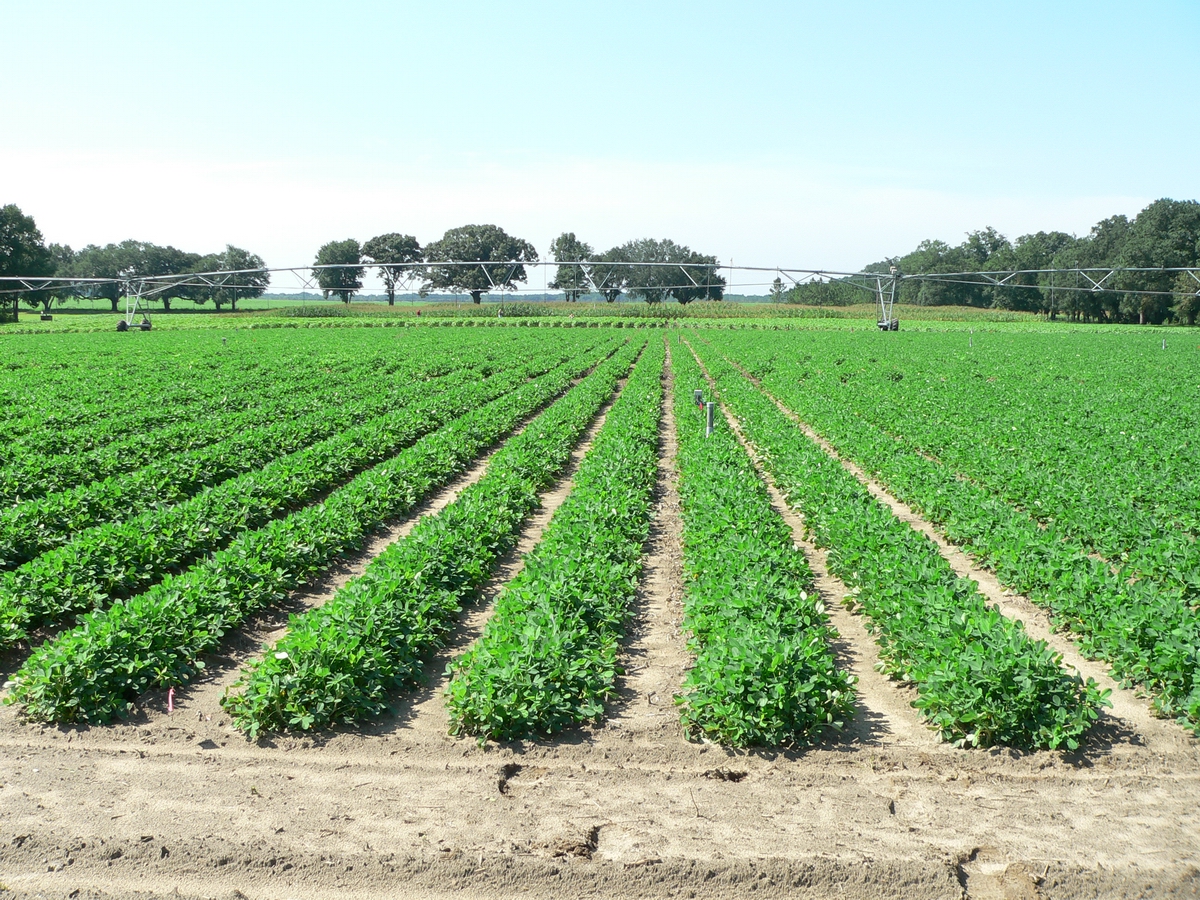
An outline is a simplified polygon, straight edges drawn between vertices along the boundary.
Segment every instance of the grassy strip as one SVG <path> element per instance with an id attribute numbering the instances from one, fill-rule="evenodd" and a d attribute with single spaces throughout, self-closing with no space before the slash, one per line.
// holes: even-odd
<path id="1" fill-rule="evenodd" d="M 760 392 L 714 352 L 700 349 L 710 372 L 789 501 L 801 509 L 814 542 L 830 548 L 828 567 L 854 590 L 853 599 L 870 620 L 888 674 L 914 684 L 919 697 L 913 704 L 944 739 L 960 746 L 1004 745 L 1022 748 L 1076 748 L 1107 701 L 1107 693 L 1062 670 L 1061 657 L 1043 642 L 1031 640 L 1021 625 L 988 606 L 972 581 L 958 578 L 932 542 L 899 520 L 854 478 L 809 439 Z"/>
<path id="2" fill-rule="evenodd" d="M 453 732 L 479 735 L 480 740 L 552 733 L 574 723 L 599 718 L 616 685 L 618 642 L 638 583 L 643 545 L 648 535 L 657 465 L 658 427 L 661 411 L 664 344 L 657 340 L 650 343 L 575 476 L 573 490 L 556 513 L 537 547 L 525 558 L 525 566 L 496 602 L 495 613 L 477 643 L 453 664 L 447 700 Z"/>
<path id="3" fill-rule="evenodd" d="M 223 635 L 256 610 L 278 601 L 345 552 L 359 546 L 363 537 L 384 522 L 410 511 L 420 500 L 461 473 L 471 459 L 512 429 L 521 419 L 566 388 L 573 374 L 568 368 L 560 368 L 462 417 L 332 493 L 324 502 L 239 536 L 232 544 L 181 575 L 169 577 L 145 593 L 83 617 L 78 626 L 40 647 L 17 673 L 8 701 L 22 704 L 29 719 L 60 722 L 106 722 L 127 714 L 137 697 L 149 689 L 184 683 L 203 667 L 201 656 L 215 647 Z"/>
<path id="4" fill-rule="evenodd" d="M 362 577 L 350 583 L 320 608 L 290 619 L 288 634 L 242 674 L 239 691 L 222 700 L 235 725 L 254 739 L 259 733 L 318 728 L 365 719 L 385 709 L 389 690 L 414 682 L 428 654 L 441 646 L 464 605 L 490 576 L 498 559 L 515 545 L 523 521 L 538 507 L 538 494 L 567 466 L 572 448 L 645 342 L 633 343 L 598 368 L 503 447 L 490 462 L 486 474 L 438 515 L 424 517 L 406 538 L 391 545 L 369 565 Z"/>
<path id="5" fill-rule="evenodd" d="M 559 360 L 553 359 L 514 369 L 450 395 L 433 397 L 357 427 L 218 486 L 176 506 L 152 510 L 120 524 L 104 524 L 82 532 L 62 548 L 45 554 L 0 578 L 0 646 L 23 639 L 31 625 L 56 621 L 85 609 L 104 607 L 112 596 L 132 596 L 204 554 L 226 545 L 236 534 L 259 526 L 310 501 L 371 465 L 375 465 L 441 425 L 501 395 Z M 564 370 L 573 375 L 588 362 L 566 363 Z"/>
<path id="6" fill-rule="evenodd" d="M 1087 556 L 1088 548 L 1077 539 L 1066 536 L 1056 525 L 1041 526 L 1032 515 L 1016 509 L 978 484 L 958 478 L 954 471 L 916 453 L 832 402 L 818 402 L 808 396 L 804 407 L 817 414 L 814 423 L 837 447 L 885 483 L 901 499 L 913 505 L 1008 586 L 1052 611 L 1055 623 L 1077 634 L 1081 651 L 1090 658 L 1105 661 L 1122 682 L 1141 685 L 1153 695 L 1154 709 L 1200 735 L 1200 618 L 1181 587 L 1168 588 L 1152 579 L 1139 579 L 1126 565 L 1115 570 L 1108 563 Z M 795 396 L 786 386 L 771 384 L 784 402 L 795 401 Z"/>
<path id="7" fill-rule="evenodd" d="M 837 670 L 829 642 L 836 636 L 815 591 L 813 575 L 802 553 L 794 545 L 789 527 L 771 505 L 769 493 L 732 431 L 719 425 L 711 437 L 704 437 L 704 412 L 692 402 L 691 389 L 705 383 L 689 348 L 679 343 L 672 356 L 677 388 L 673 409 L 678 426 L 680 487 L 683 515 L 685 629 L 691 632 L 690 647 L 697 656 L 679 697 L 684 728 L 692 736 L 738 747 L 807 743 L 826 725 L 838 727 L 852 713 L 855 693 L 852 678 Z"/>

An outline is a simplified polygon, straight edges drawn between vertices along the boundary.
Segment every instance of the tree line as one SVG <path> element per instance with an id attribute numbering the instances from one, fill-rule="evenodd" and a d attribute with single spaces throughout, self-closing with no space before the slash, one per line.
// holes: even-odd
<path id="1" fill-rule="evenodd" d="M 872 264 L 864 271 L 887 273 L 893 263 L 904 273 L 935 273 L 1088 268 L 1147 268 L 1160 270 L 1200 266 L 1200 202 L 1159 199 L 1131 219 L 1121 214 L 1101 220 L 1082 238 L 1059 231 L 1023 235 L 1011 241 L 991 227 L 969 233 L 965 242 L 955 247 L 939 240 L 925 240 L 905 256 Z M 1185 271 L 1116 272 L 1098 290 L 1081 274 L 1027 274 L 1015 276 L 1004 286 L 916 280 L 901 281 L 897 301 L 925 305 L 958 305 L 1038 312 L 1052 319 L 1062 316 L 1074 321 L 1160 324 L 1172 320 L 1194 325 L 1200 312 L 1200 283 Z M 802 303 L 824 291 L 830 298 L 852 295 L 856 289 L 843 283 L 831 282 L 789 293 L 789 298 Z"/>
<path id="2" fill-rule="evenodd" d="M 326 299 L 333 295 L 347 303 L 361 287 L 366 268 L 376 268 L 385 288 L 389 304 L 394 305 L 397 285 L 406 283 L 424 296 L 435 290 L 467 293 L 477 305 L 485 292 L 513 290 L 527 282 L 526 264 L 540 261 L 537 250 L 529 241 L 510 235 L 497 225 L 468 225 L 449 229 L 442 237 L 422 248 L 415 236 L 396 233 L 381 234 L 361 244 L 353 239 L 327 242 L 317 253 L 312 272 Z M 636 239 L 599 254 L 572 232 L 563 232 L 548 248 L 552 261 L 557 262 L 555 277 L 546 286 L 563 293 L 569 303 L 596 292 L 611 304 L 625 294 L 654 304 L 673 299 L 683 305 L 697 299 L 721 300 L 724 295 L 725 279 L 716 273 L 717 257 L 698 253 L 667 239 Z"/>
<path id="3" fill-rule="evenodd" d="M 53 302 L 77 298 L 93 298 L 110 301 L 113 313 L 118 311 L 129 281 L 156 276 L 206 272 L 262 269 L 265 263 L 258 255 L 232 245 L 217 253 L 201 254 L 143 241 L 129 240 L 103 246 L 89 245 L 77 251 L 64 244 L 46 244 L 33 218 L 25 214 L 15 205 L 10 204 L 0 208 L 0 275 L 113 280 L 93 285 L 81 283 L 13 294 L 30 306 L 48 311 Z M 169 311 L 174 300 L 188 300 L 198 305 L 212 302 L 218 310 L 226 304 L 235 310 L 238 299 L 260 296 L 269 284 L 269 273 L 251 271 L 223 277 L 217 285 L 181 285 L 153 294 Z"/>
<path id="4" fill-rule="evenodd" d="M 271 278 L 265 269 L 262 257 L 229 244 L 221 253 L 201 254 L 134 240 L 74 250 L 65 244 L 46 244 L 33 218 L 11 204 L 0 208 L 0 275 L 108 280 L 103 283 L 65 285 L 10 294 L 14 311 L 19 301 L 48 312 L 53 302 L 82 297 L 107 300 L 115 313 L 131 282 L 155 276 L 237 271 L 213 284 L 183 283 L 153 294 L 168 312 L 176 299 L 236 310 L 237 300 L 263 295 Z M 526 264 L 539 262 L 538 250 L 529 241 L 510 235 L 497 225 L 467 225 L 452 229 L 423 248 L 414 236 L 388 232 L 361 243 L 354 239 L 329 241 L 318 250 L 311 271 L 325 298 L 336 297 L 347 303 L 361 288 L 366 269 L 376 268 L 390 304 L 394 306 L 397 286 L 408 285 L 424 296 L 436 290 L 466 293 L 478 304 L 485 293 L 509 291 L 527 282 Z M 595 292 L 611 303 L 626 295 L 652 303 L 723 299 L 726 280 L 717 273 L 718 260 L 667 239 L 635 239 L 601 253 L 569 231 L 555 239 L 548 250 L 557 270 L 548 285 L 572 302 Z"/>

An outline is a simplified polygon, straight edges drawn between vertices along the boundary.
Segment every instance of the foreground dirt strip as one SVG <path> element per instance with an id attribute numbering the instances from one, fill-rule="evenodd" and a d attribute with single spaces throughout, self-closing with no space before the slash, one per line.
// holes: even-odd
<path id="1" fill-rule="evenodd" d="M 846 724 L 840 739 L 855 743 L 879 745 L 892 743 L 927 750 L 940 744 L 937 735 L 924 725 L 911 705 L 915 692 L 883 675 L 876 667 L 880 662 L 877 644 L 865 627 L 862 617 L 848 612 L 842 601 L 851 592 L 840 579 L 830 573 L 826 565 L 827 551 L 818 548 L 805 538 L 803 519 L 786 501 L 762 463 L 758 451 L 746 438 L 737 420 L 723 403 L 720 408 L 727 423 L 749 455 L 767 487 L 773 507 L 790 526 L 794 540 L 804 553 L 815 576 L 817 585 L 831 622 L 841 635 L 841 641 L 835 647 L 839 667 L 855 676 L 858 695 L 855 719 Z M 692 351 L 698 365 L 711 385 L 711 379 L 702 359 Z"/>
<path id="2" fill-rule="evenodd" d="M 1024 596 L 1015 594 L 1004 587 L 990 570 L 979 567 L 968 554 L 945 538 L 932 524 L 890 493 L 884 485 L 872 478 L 858 466 L 838 453 L 837 449 L 744 370 L 735 359 L 723 357 L 749 380 L 830 457 L 836 460 L 868 489 L 874 498 L 888 506 L 895 516 L 933 541 L 957 575 L 977 581 L 981 593 L 1006 617 L 1021 621 L 1032 638 L 1044 641 L 1062 656 L 1064 663 L 1111 692 L 1112 709 L 1103 711 L 1092 731 L 1092 737 L 1104 741 L 1131 741 L 1148 746 L 1151 750 L 1195 747 L 1195 740 L 1172 722 L 1155 717 L 1148 703 L 1133 690 L 1122 688 L 1102 663 L 1086 659 L 1067 636 L 1053 630 L 1048 615 Z"/>

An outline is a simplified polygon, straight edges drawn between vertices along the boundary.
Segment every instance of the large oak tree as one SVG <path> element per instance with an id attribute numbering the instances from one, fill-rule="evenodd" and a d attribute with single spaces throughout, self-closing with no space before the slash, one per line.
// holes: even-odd
<path id="1" fill-rule="evenodd" d="M 448 230 L 442 238 L 428 245 L 425 252 L 428 279 L 422 290 L 445 290 L 468 292 L 474 303 L 479 304 L 483 294 L 493 290 L 512 290 L 517 282 L 526 282 L 527 276 L 523 263 L 538 262 L 538 255 L 534 246 L 527 241 L 507 234 L 502 228 L 494 225 L 468 225 Z M 464 265 L 448 265 L 448 263 L 476 263 Z"/>
<path id="2" fill-rule="evenodd" d="M 414 236 L 395 233 L 387 233 L 372 238 L 362 245 L 362 256 L 364 262 L 377 266 L 386 291 L 389 305 L 394 305 L 397 282 L 402 278 L 421 274 L 415 264 L 423 261 L 423 254 L 420 245 Z"/>
<path id="3" fill-rule="evenodd" d="M 315 259 L 314 266 L 340 266 L 336 268 L 314 268 L 313 272 L 326 300 L 332 294 L 337 295 L 344 303 L 348 304 L 353 294 L 361 288 L 364 269 L 362 265 L 361 248 L 358 241 L 353 239 L 347 239 L 342 241 L 331 241 L 321 247 Z"/>

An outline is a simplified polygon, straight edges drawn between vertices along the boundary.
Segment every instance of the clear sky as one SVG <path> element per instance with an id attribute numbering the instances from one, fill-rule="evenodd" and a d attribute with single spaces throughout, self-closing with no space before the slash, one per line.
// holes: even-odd
<path id="1" fill-rule="evenodd" d="M 0 114 L 0 203 L 14 202 L 35 217 L 47 240 L 80 246 L 136 238 L 208 253 L 232 242 L 258 253 L 271 265 L 305 265 L 327 240 L 401 231 L 427 243 L 458 224 L 492 222 L 534 243 L 544 256 L 554 235 L 569 230 L 601 250 L 635 237 L 666 237 L 739 264 L 854 269 L 932 237 L 958 244 L 967 231 L 991 225 L 1009 236 L 1053 228 L 1081 234 L 1115 212 L 1133 215 L 1155 198 L 1200 199 L 1200 4 L 1197 0 L 948 2 L 523 2 L 72 2 L 0 0 L 4 45 Z"/>

